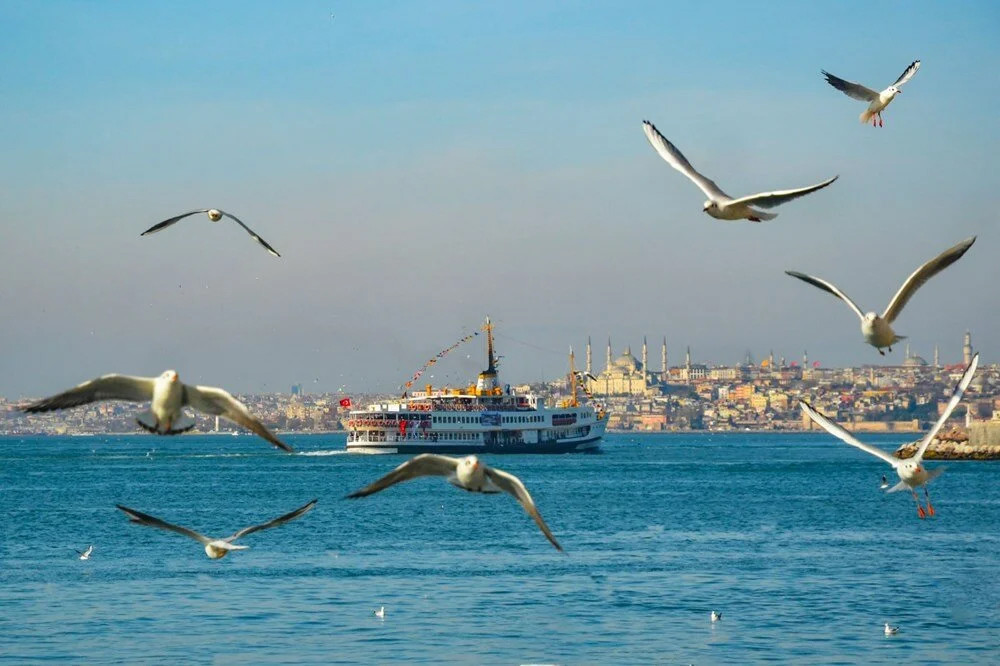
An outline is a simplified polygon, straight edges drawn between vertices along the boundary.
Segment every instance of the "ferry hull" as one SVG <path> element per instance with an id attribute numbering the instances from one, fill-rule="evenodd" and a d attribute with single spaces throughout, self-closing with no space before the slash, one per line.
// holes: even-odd
<path id="1" fill-rule="evenodd" d="M 550 441 L 535 443 L 523 443 L 489 444 L 466 442 L 403 441 L 395 442 L 347 442 L 347 452 L 362 454 L 395 454 L 414 455 L 422 453 L 434 453 L 448 455 L 493 454 L 554 454 L 577 453 L 600 453 L 599 444 L 602 435 L 596 435 L 583 439 L 576 439 L 568 441 Z"/>

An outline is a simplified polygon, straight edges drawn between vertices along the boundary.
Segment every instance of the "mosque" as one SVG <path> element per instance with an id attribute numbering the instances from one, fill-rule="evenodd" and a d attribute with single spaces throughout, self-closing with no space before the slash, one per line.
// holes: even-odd
<path id="1" fill-rule="evenodd" d="M 598 374 L 593 374 L 591 341 L 588 336 L 586 351 L 587 388 L 593 395 L 616 396 L 637 396 L 652 397 L 667 393 L 667 383 L 672 380 L 687 381 L 707 376 L 707 367 L 700 364 L 691 364 L 689 349 L 687 353 L 685 365 L 672 371 L 668 367 L 666 339 L 664 337 L 661 349 L 660 371 L 650 370 L 648 363 L 648 346 L 645 336 L 642 343 L 641 360 L 632 355 L 630 346 L 626 346 L 624 351 L 618 358 L 613 359 L 611 341 L 609 337 L 606 353 L 605 369 Z"/>

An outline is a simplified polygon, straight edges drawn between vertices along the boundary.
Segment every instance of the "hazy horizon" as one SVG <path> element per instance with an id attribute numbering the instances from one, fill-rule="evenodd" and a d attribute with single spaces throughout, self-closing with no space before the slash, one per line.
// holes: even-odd
<path id="1" fill-rule="evenodd" d="M 939 344 L 943 364 L 960 361 L 962 336 L 968 328 L 985 364 L 1000 361 L 994 205 L 1000 84 L 991 66 L 1000 47 L 1000 7 L 993 4 L 869 3 L 668 6 L 663 3 L 471 6 L 459 2 L 278 5 L 236 2 L 151 4 L 0 3 L 4 72 L 0 110 L 3 245 L 0 249 L 0 396 L 48 395 L 109 371 L 151 376 L 175 367 L 183 380 L 245 392 L 285 391 L 298 382 L 309 392 L 393 392 L 425 361 L 492 316 L 507 383 L 549 380 L 564 371 L 569 344 L 582 367 L 587 335 L 592 336 L 595 369 L 602 369 L 609 334 L 615 356 L 648 336 L 650 365 L 658 370 L 664 334 L 673 366 L 690 344 L 695 361 L 733 364 L 752 353 L 799 360 L 804 351 L 827 366 L 902 363 L 905 341 L 884 358 L 863 342 L 856 317 L 842 302 L 784 274 L 789 268 L 830 279 L 865 308 L 880 311 L 915 267 L 966 237 L 979 236 L 965 257 L 919 290 L 894 326 L 928 362 Z M 643 118 L 652 121 L 697 167 L 732 195 L 803 186 L 840 174 L 831 187 L 775 209 L 779 218 L 763 224 L 717 222 L 701 212 L 703 193 L 656 155 L 640 130 Z M 863 105 L 826 85 L 819 69 L 881 90 L 916 58 L 923 67 L 884 113 L 884 129 L 859 125 Z M 142 230 L 168 217 L 207 206 L 236 214 L 283 255 L 274 259 L 234 224 L 194 216 L 157 235 L 140 238 Z M 435 367 L 434 384 L 466 382 L 482 365 L 481 336 Z"/>

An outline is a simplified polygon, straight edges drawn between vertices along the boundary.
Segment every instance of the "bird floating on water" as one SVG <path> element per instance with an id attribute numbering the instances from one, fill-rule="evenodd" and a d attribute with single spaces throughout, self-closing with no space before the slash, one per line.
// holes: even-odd
<path id="1" fill-rule="evenodd" d="M 869 106 L 859 117 L 860 122 L 864 124 L 871 120 L 873 126 L 883 127 L 881 113 L 901 91 L 901 86 L 913 77 L 921 65 L 921 60 L 914 60 L 904 71 L 892 85 L 880 92 L 870 89 L 862 85 L 839 78 L 823 70 L 820 70 L 830 85 L 852 98 L 860 101 L 869 102 Z"/>
<path id="2" fill-rule="evenodd" d="M 979 355 L 977 352 L 964 372 L 942 414 L 920 443 L 917 451 L 911 458 L 899 459 L 876 447 L 860 442 L 850 433 L 817 411 L 805 401 L 800 401 L 800 407 L 809 417 L 828 432 L 846 443 L 881 459 L 891 465 L 901 480 L 887 492 L 909 489 L 916 501 L 918 516 L 922 518 L 935 515 L 926 485 L 943 472 L 943 468 L 928 470 L 923 463 L 923 457 L 928 447 L 959 402 L 972 379 L 979 362 Z M 915 488 L 923 487 L 927 505 L 926 512 L 921 504 Z"/>
<path id="3" fill-rule="evenodd" d="M 373 614 L 380 619 L 384 619 L 385 615 L 385 610 L 384 606 L 380 606 L 379 609 L 373 611 Z"/>
<path id="4" fill-rule="evenodd" d="M 84 561 L 89 560 L 92 553 L 94 549 L 94 545 L 90 545 L 85 551 L 74 550 L 79 554 L 79 559 Z"/>
<path id="5" fill-rule="evenodd" d="M 469 456 L 462 459 L 433 454 L 421 454 L 405 462 L 388 474 L 369 485 L 347 496 L 351 499 L 363 497 L 378 492 L 395 484 L 423 476 L 445 476 L 449 483 L 466 491 L 490 494 L 505 492 L 515 497 L 525 510 L 534 520 L 543 533 L 556 549 L 563 550 L 542 518 L 534 502 L 523 483 L 515 476 L 499 469 L 490 467 L 480 462 L 476 456 Z"/>
<path id="6" fill-rule="evenodd" d="M 884 632 L 885 636 L 889 636 L 897 634 L 899 631 L 899 626 L 891 626 L 887 621 L 884 625 Z"/>
<path id="7" fill-rule="evenodd" d="M 230 213 L 217 209 L 197 209 L 165 220 L 149 228 L 139 236 L 143 236 L 155 233 L 167 228 L 182 219 L 186 217 L 200 213 L 206 213 L 208 217 L 212 222 L 216 222 L 226 217 L 234 221 L 238 224 L 255 240 L 273 255 L 280 258 L 280 254 L 275 249 L 239 219 Z"/>
<path id="8" fill-rule="evenodd" d="M 69 408 L 104 400 L 151 401 L 151 408 L 137 417 L 137 424 L 153 434 L 170 435 L 182 433 L 194 427 L 196 421 L 181 410 L 186 406 L 207 414 L 220 416 L 250 430 L 275 446 L 287 451 L 292 451 L 291 447 L 281 441 L 240 402 L 222 388 L 189 385 L 179 382 L 177 371 L 167 370 L 158 377 L 152 378 L 110 374 L 83 383 L 74 388 L 30 404 L 22 408 L 23 412 L 34 413 Z"/>
<path id="9" fill-rule="evenodd" d="M 245 528 L 226 538 L 214 539 L 206 536 L 187 528 L 169 523 L 155 517 L 121 505 L 115 505 L 128 516 L 131 522 L 146 526 L 154 527 L 175 532 L 193 539 L 204 545 L 204 549 L 207 556 L 212 559 L 219 559 L 225 557 L 230 551 L 248 549 L 248 546 L 232 544 L 234 541 L 251 533 L 279 526 L 301 516 L 309 511 L 314 507 L 318 500 L 314 499 L 308 503 L 286 514 L 265 523 Z"/>
<path id="10" fill-rule="evenodd" d="M 964 240 L 923 264 L 911 274 L 899 289 L 881 315 L 874 312 L 863 313 L 859 306 L 837 287 L 826 280 L 795 271 L 784 271 L 789 275 L 808 283 L 841 299 L 858 315 L 861 321 L 861 328 L 865 341 L 874 347 L 884 356 L 883 347 L 892 352 L 892 345 L 906 337 L 897 335 L 892 328 L 892 324 L 915 292 L 932 277 L 960 259 L 976 240 L 975 236 Z"/>
<path id="11" fill-rule="evenodd" d="M 714 623 L 720 621 L 722 617 L 722 613 L 714 610 L 712 611 L 711 612 L 711 622 Z"/>
<path id="12" fill-rule="evenodd" d="M 753 207 L 771 208 L 826 187 L 834 182 L 839 175 L 812 186 L 796 189 L 760 193 L 734 199 L 721 190 L 715 183 L 698 172 L 677 148 L 660 133 L 650 121 L 643 121 L 643 129 L 649 142 L 660 156 L 671 166 L 686 176 L 700 188 L 709 198 L 703 205 L 703 212 L 716 219 L 723 220 L 736 220 L 745 219 L 755 222 L 774 219 L 777 214 L 757 210 Z"/>

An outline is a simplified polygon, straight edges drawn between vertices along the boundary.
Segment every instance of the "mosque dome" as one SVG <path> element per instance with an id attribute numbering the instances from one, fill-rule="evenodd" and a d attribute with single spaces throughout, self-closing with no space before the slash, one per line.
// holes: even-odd
<path id="1" fill-rule="evenodd" d="M 905 367 L 923 367 L 929 365 L 927 361 L 923 358 L 917 355 L 912 355 L 904 360 L 903 365 Z"/>

